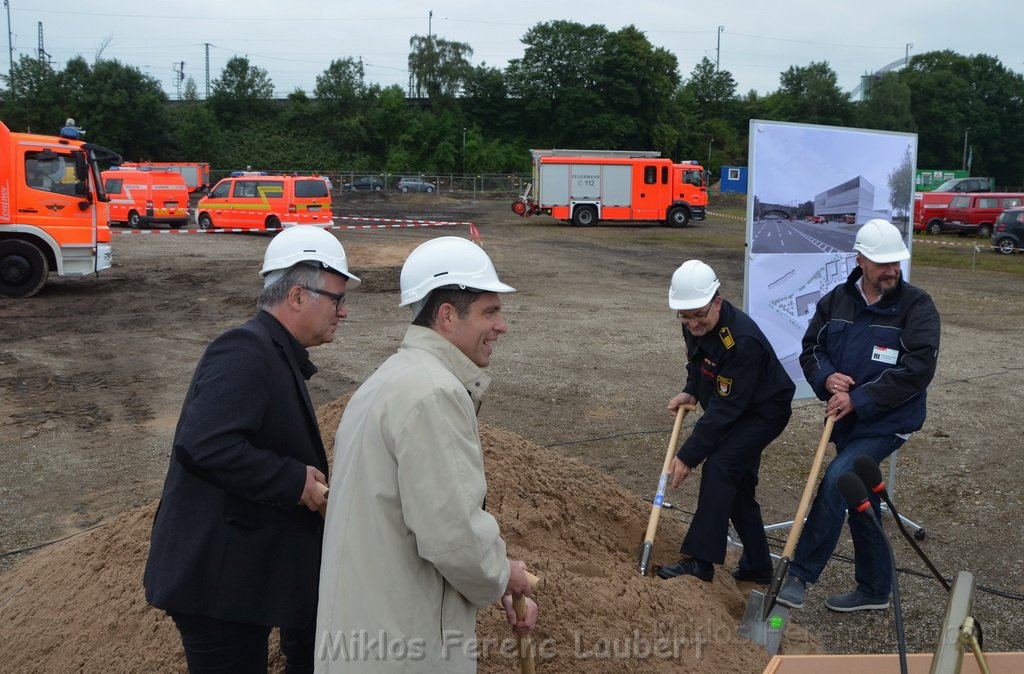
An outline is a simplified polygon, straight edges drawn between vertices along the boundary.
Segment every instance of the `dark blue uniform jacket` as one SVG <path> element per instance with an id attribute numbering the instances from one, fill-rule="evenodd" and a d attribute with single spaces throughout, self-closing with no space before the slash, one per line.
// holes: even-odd
<path id="1" fill-rule="evenodd" d="M 692 468 L 697 466 L 714 450 L 715 446 L 731 427 L 749 415 L 770 419 L 789 419 L 795 386 L 779 361 L 771 345 L 755 322 L 747 315 L 723 299 L 718 324 L 704 336 L 696 338 L 684 327 L 683 332 L 688 354 L 687 379 L 683 392 L 696 396 L 704 412 L 691 434 L 677 453 L 678 458 Z"/>

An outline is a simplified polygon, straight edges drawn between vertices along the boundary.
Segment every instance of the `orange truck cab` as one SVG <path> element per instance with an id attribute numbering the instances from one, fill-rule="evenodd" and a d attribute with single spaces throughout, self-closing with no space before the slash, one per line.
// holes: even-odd
<path id="1" fill-rule="evenodd" d="M 221 180 L 207 195 L 200 199 L 195 209 L 196 222 L 201 229 L 222 228 L 236 228 L 261 230 L 283 228 L 304 224 L 326 227 L 334 224 L 330 193 L 324 180 L 320 177 L 304 176 L 248 176 L 231 176 Z"/>
<path id="2" fill-rule="evenodd" d="M 51 272 L 64 277 L 80 277 L 110 268 L 112 263 L 111 239 L 108 218 L 107 197 L 102 187 L 99 161 L 117 163 L 121 156 L 105 148 L 71 138 L 12 132 L 0 122 L 0 297 L 11 298 L 29 297 L 40 290 Z"/>
<path id="3" fill-rule="evenodd" d="M 158 223 L 164 223 L 174 226 L 186 225 L 189 221 L 189 195 L 188 188 L 182 175 L 176 172 L 123 169 L 107 170 L 102 173 L 104 189 L 110 199 L 109 218 L 111 223 L 125 223 L 134 229 Z"/>
<path id="4" fill-rule="evenodd" d="M 686 227 L 691 220 L 703 220 L 706 214 L 707 196 L 707 182 L 705 170 L 695 162 L 676 163 L 651 151 L 564 150 L 531 150 L 533 161 L 533 180 L 521 197 L 512 204 L 512 211 L 524 217 L 536 214 L 545 214 L 579 226 L 586 226 L 600 221 L 657 221 L 672 227 Z"/>

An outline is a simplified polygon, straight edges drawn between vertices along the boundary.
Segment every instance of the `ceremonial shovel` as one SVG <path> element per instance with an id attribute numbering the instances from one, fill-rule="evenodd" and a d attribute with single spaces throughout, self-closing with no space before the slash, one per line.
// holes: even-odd
<path id="1" fill-rule="evenodd" d="M 640 561 L 640 575 L 646 576 L 649 569 L 654 540 L 668 482 L 671 476 L 669 472 L 671 462 L 675 455 L 682 422 L 688 412 L 695 409 L 695 405 L 680 405 L 677 410 L 674 426 L 663 465 L 662 471 L 658 486 L 657 492 L 652 502 L 652 510 L 645 536 Z"/>
<path id="2" fill-rule="evenodd" d="M 777 597 L 786 578 L 791 561 L 821 468 L 834 423 L 834 417 L 830 414 L 826 419 L 822 434 L 802 496 L 780 559 L 775 568 L 772 580 L 765 595 L 756 590 L 752 591 L 738 632 L 739 635 L 765 647 L 769 655 L 775 655 L 778 651 L 782 635 L 788 619 L 790 609 L 777 603 Z"/>

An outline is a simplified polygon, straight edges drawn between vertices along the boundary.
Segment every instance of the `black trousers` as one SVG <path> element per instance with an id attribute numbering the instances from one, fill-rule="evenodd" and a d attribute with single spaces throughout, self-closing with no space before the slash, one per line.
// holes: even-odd
<path id="1" fill-rule="evenodd" d="M 170 614 L 180 633 L 190 674 L 266 674 L 268 661 L 268 639 L 272 627 L 225 621 L 207 617 L 178 614 Z M 306 629 L 280 629 L 280 645 L 286 661 L 285 670 L 287 674 L 312 674 L 314 660 L 315 618 Z"/>
<path id="2" fill-rule="evenodd" d="M 790 418 L 765 419 L 752 414 L 738 423 L 722 437 L 714 450 L 703 463 L 696 511 L 681 547 L 682 553 L 690 557 L 718 564 L 724 563 L 728 533 L 728 524 L 731 520 L 743 545 L 740 567 L 749 570 L 758 570 L 772 567 L 771 559 L 760 508 L 755 496 L 761 455 L 765 447 L 781 434 Z"/>

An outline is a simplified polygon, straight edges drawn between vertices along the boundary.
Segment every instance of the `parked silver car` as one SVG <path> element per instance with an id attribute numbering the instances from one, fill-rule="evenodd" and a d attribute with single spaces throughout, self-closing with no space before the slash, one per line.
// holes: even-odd
<path id="1" fill-rule="evenodd" d="M 397 189 L 402 192 L 424 192 L 431 193 L 435 191 L 436 187 L 434 184 L 418 178 L 401 178 L 397 184 Z"/>

